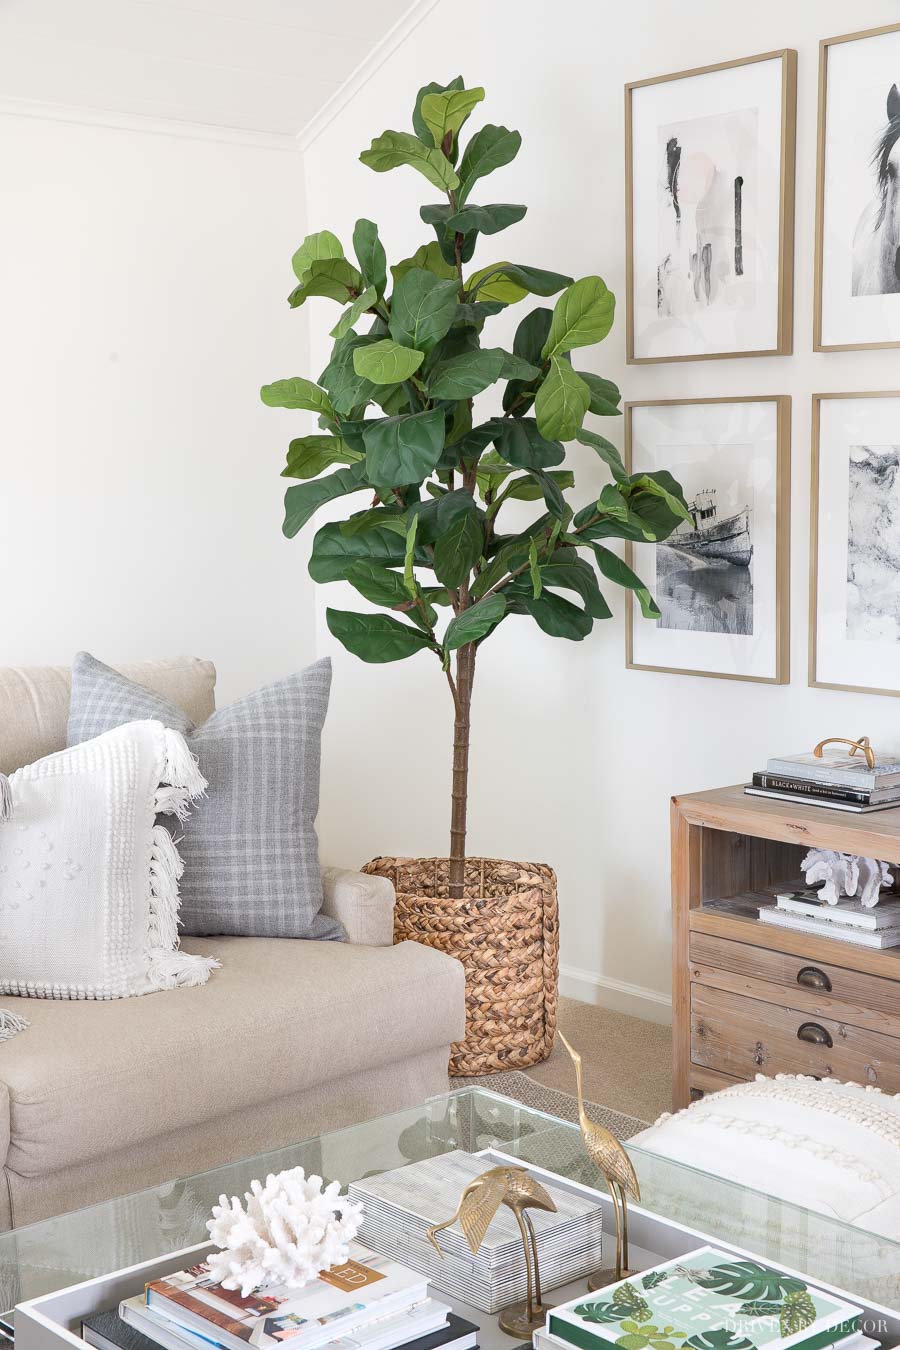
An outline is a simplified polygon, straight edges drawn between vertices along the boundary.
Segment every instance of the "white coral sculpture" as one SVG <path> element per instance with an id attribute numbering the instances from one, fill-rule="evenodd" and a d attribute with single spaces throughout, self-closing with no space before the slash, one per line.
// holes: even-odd
<path id="1" fill-rule="evenodd" d="M 221 1250 L 208 1257 L 209 1272 L 226 1289 L 239 1290 L 244 1298 L 256 1290 L 280 1286 L 299 1289 L 316 1278 L 321 1271 L 348 1261 L 350 1244 L 362 1222 L 362 1205 L 340 1196 L 340 1184 L 336 1181 L 324 1186 L 321 1176 L 306 1176 L 302 1166 L 267 1177 L 264 1185 L 255 1179 L 245 1195 L 246 1206 L 236 1197 L 222 1195 L 207 1224 L 211 1240 Z"/>
<path id="2" fill-rule="evenodd" d="M 811 849 L 801 862 L 808 886 L 823 881 L 820 896 L 830 905 L 836 905 L 840 899 L 856 897 L 864 908 L 872 908 L 878 903 L 881 889 L 892 884 L 893 878 L 885 863 L 873 859 L 829 850 Z"/>

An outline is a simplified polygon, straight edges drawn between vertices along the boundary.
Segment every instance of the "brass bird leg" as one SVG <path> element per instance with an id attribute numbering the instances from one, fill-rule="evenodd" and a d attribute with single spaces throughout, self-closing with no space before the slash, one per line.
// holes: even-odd
<path id="1" fill-rule="evenodd" d="M 608 1186 L 614 1212 L 616 1228 L 616 1250 L 614 1267 L 605 1267 L 597 1271 L 588 1278 L 588 1289 L 593 1292 L 603 1288 L 621 1279 L 622 1261 L 622 1217 L 620 1213 L 620 1197 L 617 1184 L 610 1180 Z"/>
<path id="2" fill-rule="evenodd" d="M 512 1206 L 522 1237 L 525 1255 L 527 1284 L 526 1289 L 526 1299 L 509 1305 L 501 1311 L 498 1321 L 501 1330 L 522 1340 L 530 1340 L 534 1331 L 544 1327 L 547 1311 L 541 1300 L 540 1279 L 534 1229 L 529 1215 Z"/>

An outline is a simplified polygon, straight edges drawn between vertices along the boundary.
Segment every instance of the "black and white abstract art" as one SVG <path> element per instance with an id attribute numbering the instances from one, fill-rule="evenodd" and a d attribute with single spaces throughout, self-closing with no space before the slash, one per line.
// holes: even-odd
<path id="1" fill-rule="evenodd" d="M 898 499 L 900 460 L 900 444 L 850 446 L 848 460 L 847 587 L 846 634 L 850 641 L 900 642 L 900 503 Z"/>
<path id="2" fill-rule="evenodd" d="M 711 308 L 748 308 L 754 304 L 756 259 L 754 203 L 757 195 L 758 165 L 758 115 L 755 107 L 718 115 L 695 118 L 660 127 L 658 148 L 659 180 L 658 312 L 662 317 L 683 318 Z"/>
<path id="3" fill-rule="evenodd" d="M 626 87 L 626 128 L 629 213 L 628 248 L 628 360 L 663 361 L 790 351 L 792 294 L 788 242 L 792 206 L 796 52 L 786 51 L 636 82 Z"/>
<path id="4" fill-rule="evenodd" d="M 810 682 L 816 686 L 900 695 L 900 395 L 892 393 L 817 394 L 813 396 L 812 523 L 814 556 L 810 664 Z"/>

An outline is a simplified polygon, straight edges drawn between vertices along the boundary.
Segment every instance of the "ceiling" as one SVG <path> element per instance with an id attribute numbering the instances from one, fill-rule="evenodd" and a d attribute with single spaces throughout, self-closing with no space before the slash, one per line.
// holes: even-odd
<path id="1" fill-rule="evenodd" d="M 0 100 L 45 103 L 88 112 L 163 119 L 242 131 L 297 137 L 411 8 L 411 0 L 217 0 L 0 0 Z"/>

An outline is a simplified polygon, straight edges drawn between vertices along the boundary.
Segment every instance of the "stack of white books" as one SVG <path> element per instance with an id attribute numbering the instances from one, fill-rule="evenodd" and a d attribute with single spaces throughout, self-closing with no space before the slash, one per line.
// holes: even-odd
<path id="1" fill-rule="evenodd" d="M 395 1350 L 403 1345 L 411 1350 L 474 1350 L 478 1327 L 455 1316 L 448 1305 L 429 1297 L 426 1279 L 419 1273 L 353 1242 L 347 1263 L 329 1268 L 301 1289 L 274 1287 L 245 1296 L 220 1285 L 204 1262 L 147 1284 L 144 1296 L 128 1299 L 119 1304 L 118 1317 L 103 1314 L 104 1322 L 85 1321 L 84 1336 L 99 1350 L 242 1350 L 249 1344 L 261 1350 L 274 1350 L 289 1341 L 293 1350 Z M 147 1345 L 128 1338 L 128 1332 L 138 1332 Z"/>
<path id="2" fill-rule="evenodd" d="M 886 898 L 873 907 L 865 908 L 856 900 L 844 899 L 833 905 L 826 904 L 815 889 L 797 889 L 776 892 L 776 906 L 762 905 L 759 911 L 759 921 L 776 926 L 817 935 L 875 949 L 884 949 L 900 945 L 900 900 Z"/>
<path id="3" fill-rule="evenodd" d="M 522 1239 L 514 1214 L 501 1204 L 478 1253 L 474 1257 L 458 1223 L 436 1235 L 443 1259 L 427 1239 L 427 1229 L 453 1216 L 464 1188 L 492 1164 L 464 1151 L 455 1151 L 352 1183 L 349 1198 L 363 1203 L 364 1214 L 360 1237 L 373 1249 L 396 1254 L 426 1275 L 431 1286 L 487 1312 L 495 1312 L 526 1294 L 526 1272 Z M 598 1202 L 542 1181 L 557 1206 L 556 1214 L 529 1208 L 535 1231 L 542 1285 L 546 1290 L 589 1274 L 601 1265 L 602 1210 Z"/>

